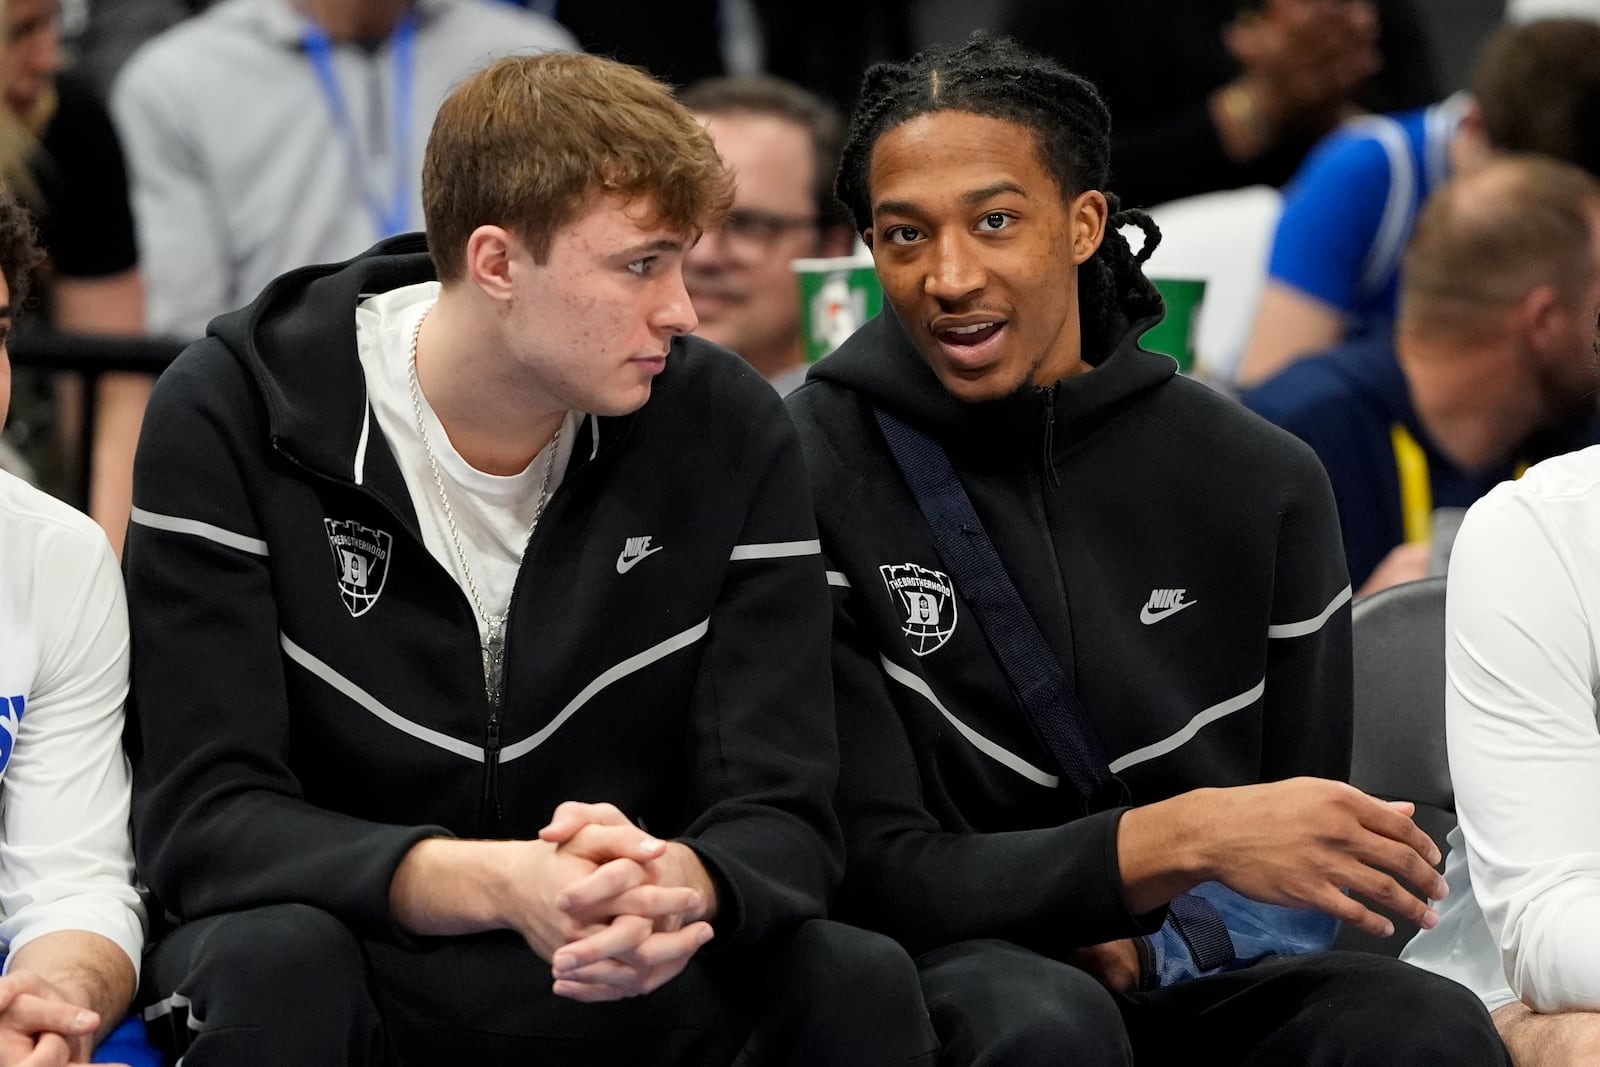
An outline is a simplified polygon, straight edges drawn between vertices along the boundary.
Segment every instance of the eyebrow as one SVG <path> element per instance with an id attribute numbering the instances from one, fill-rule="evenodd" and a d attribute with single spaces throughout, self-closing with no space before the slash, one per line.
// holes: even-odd
<path id="1" fill-rule="evenodd" d="M 1002 194 L 1009 193 L 1028 199 L 1028 193 L 1023 187 L 1012 181 L 1004 180 L 963 193 L 959 198 L 963 206 L 972 206 Z M 876 204 L 875 211 L 887 214 L 914 215 L 919 213 L 919 207 L 915 202 L 904 200 L 885 200 Z"/>
<path id="2" fill-rule="evenodd" d="M 682 239 L 666 238 L 660 238 L 623 249 L 618 253 L 618 257 L 636 257 L 650 253 L 673 252 L 680 252 L 684 250 L 685 243 Z"/>
<path id="3" fill-rule="evenodd" d="M 1016 183 L 1008 180 L 1003 180 L 993 184 L 969 191 L 963 194 L 961 198 L 963 204 L 971 206 L 1005 193 L 1011 193 L 1027 199 L 1028 195 L 1025 189 Z"/>

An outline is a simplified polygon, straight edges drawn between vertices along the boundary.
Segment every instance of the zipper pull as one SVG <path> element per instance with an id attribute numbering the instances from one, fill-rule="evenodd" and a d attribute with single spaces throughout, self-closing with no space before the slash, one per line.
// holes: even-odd
<path id="1" fill-rule="evenodd" d="M 500 719 L 497 711 L 487 720 L 485 743 L 485 767 L 483 793 L 480 808 L 480 821 L 487 832 L 498 828 L 502 815 L 502 809 L 498 786 L 498 771 L 501 749 Z"/>

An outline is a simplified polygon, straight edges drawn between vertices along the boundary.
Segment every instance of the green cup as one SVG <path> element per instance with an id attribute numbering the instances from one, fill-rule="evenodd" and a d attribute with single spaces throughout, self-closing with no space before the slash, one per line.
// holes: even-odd
<path id="1" fill-rule="evenodd" d="M 807 362 L 814 362 L 829 354 L 864 323 L 878 314 L 882 307 L 882 291 L 871 259 L 862 257 L 796 259 L 791 265 L 797 275 L 802 310 L 801 321 Z"/>
<path id="2" fill-rule="evenodd" d="M 1139 341 L 1146 349 L 1168 355 L 1178 363 L 1180 372 L 1189 373 L 1195 365 L 1194 336 L 1198 310 L 1204 297 L 1206 285 L 1205 280 L 1150 278 L 1162 296 L 1166 309 L 1163 319 L 1146 331 Z"/>

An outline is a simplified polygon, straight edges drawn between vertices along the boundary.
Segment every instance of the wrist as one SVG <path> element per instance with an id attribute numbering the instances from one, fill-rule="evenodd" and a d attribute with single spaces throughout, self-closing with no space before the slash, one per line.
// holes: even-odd
<path id="1" fill-rule="evenodd" d="M 1168 815 L 1173 836 L 1170 858 L 1171 869 L 1186 883 L 1181 892 L 1201 883 L 1220 879 L 1223 866 L 1216 844 L 1215 820 L 1208 814 L 1220 790 L 1213 788 L 1203 788 L 1190 791 L 1170 799 L 1171 809 Z"/>
<path id="2" fill-rule="evenodd" d="M 517 872 L 526 870 L 527 860 L 522 851 L 539 846 L 540 842 L 463 841 L 447 838 L 429 838 L 415 844 L 398 866 L 390 888 L 391 910 L 401 927 L 416 935 L 452 935 L 512 927 L 516 909 L 516 886 L 524 880 Z"/>
<path id="3" fill-rule="evenodd" d="M 1153 911 L 1199 883 L 1211 879 L 1216 868 L 1210 846 L 1210 827 L 1202 813 L 1212 790 L 1197 790 L 1125 812 L 1117 827 L 1118 864 L 1128 909 L 1137 915 Z"/>

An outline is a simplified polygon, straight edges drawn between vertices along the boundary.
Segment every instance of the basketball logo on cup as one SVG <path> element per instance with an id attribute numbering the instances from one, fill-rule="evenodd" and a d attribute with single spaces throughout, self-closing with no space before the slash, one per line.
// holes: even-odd
<path id="1" fill-rule="evenodd" d="M 887 587 L 903 614 L 902 630 L 913 652 L 920 658 L 942 647 L 952 634 L 957 622 L 957 605 L 954 587 L 946 574 L 909 563 L 894 565 L 880 565 L 880 572 Z"/>

